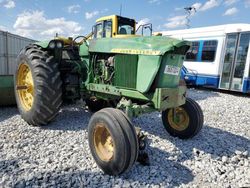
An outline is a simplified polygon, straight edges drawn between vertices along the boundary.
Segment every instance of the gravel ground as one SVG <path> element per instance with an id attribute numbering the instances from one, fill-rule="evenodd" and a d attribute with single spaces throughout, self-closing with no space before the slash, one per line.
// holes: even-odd
<path id="1" fill-rule="evenodd" d="M 0 187 L 122 187 L 171 187 L 175 186 L 180 187 L 250 187 L 250 98 L 246 97 L 207 91 L 189 90 L 189 96 L 197 101 L 201 106 L 203 110 L 205 118 L 204 127 L 199 135 L 190 140 L 182 140 L 169 136 L 164 129 L 161 122 L 161 114 L 157 112 L 134 119 L 134 123 L 142 128 L 149 138 L 149 144 L 148 151 L 150 158 L 151 166 L 143 166 L 136 162 L 131 170 L 120 176 L 114 177 L 106 175 L 97 167 L 90 153 L 87 140 L 87 127 L 91 114 L 87 112 L 82 106 L 64 106 L 59 115 L 54 122 L 48 126 L 42 127 L 33 127 L 26 124 L 20 117 L 16 108 L 12 107 L 0 108 Z"/>

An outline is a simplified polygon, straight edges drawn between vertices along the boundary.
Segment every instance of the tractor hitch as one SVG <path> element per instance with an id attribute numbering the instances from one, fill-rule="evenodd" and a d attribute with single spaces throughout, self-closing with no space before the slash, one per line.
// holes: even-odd
<path id="1" fill-rule="evenodd" d="M 140 128 L 136 127 L 137 136 L 138 140 L 139 148 L 139 152 L 137 160 L 141 165 L 145 166 L 149 166 L 150 164 L 148 153 L 145 151 L 147 147 L 148 143 L 147 136 L 142 132 L 141 132 Z"/>

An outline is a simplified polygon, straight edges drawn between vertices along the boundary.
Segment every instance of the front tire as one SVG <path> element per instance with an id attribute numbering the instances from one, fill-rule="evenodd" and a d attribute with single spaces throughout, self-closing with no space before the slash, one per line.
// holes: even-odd
<path id="1" fill-rule="evenodd" d="M 18 108 L 22 118 L 28 123 L 37 126 L 45 125 L 55 118 L 59 110 L 62 103 L 62 84 L 58 67 L 58 63 L 54 61 L 53 56 L 50 56 L 49 53 L 38 46 L 34 45 L 29 45 L 21 51 L 17 59 L 17 69 L 14 76 L 15 84 L 15 95 Z"/>
<path id="2" fill-rule="evenodd" d="M 138 145 L 138 140 L 135 129 L 128 119 L 127 119 L 125 114 L 119 110 L 111 108 L 104 108 L 93 115 L 89 123 L 88 130 L 88 136 L 89 144 L 92 155 L 95 160 L 97 164 L 106 174 L 113 175 L 117 175 L 122 173 L 131 168 L 137 159 L 138 155 L 139 146 Z"/>
<path id="3" fill-rule="evenodd" d="M 168 109 L 162 112 L 162 121 L 165 128 L 169 134 L 175 137 L 178 137 L 182 139 L 186 139 L 191 138 L 198 134 L 200 131 L 203 125 L 204 119 L 203 113 L 199 105 L 195 101 L 190 98 L 187 98 L 185 104 L 179 107 L 172 109 Z"/>

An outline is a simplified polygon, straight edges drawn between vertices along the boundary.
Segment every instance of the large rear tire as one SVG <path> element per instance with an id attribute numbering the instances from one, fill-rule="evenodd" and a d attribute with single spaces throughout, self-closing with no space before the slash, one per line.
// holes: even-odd
<path id="1" fill-rule="evenodd" d="M 199 133 L 203 125 L 204 118 L 203 113 L 199 105 L 195 101 L 190 98 L 187 98 L 185 104 L 181 106 L 174 109 L 168 109 L 162 112 L 162 121 L 165 128 L 169 134 L 175 137 L 178 137 L 182 139 L 186 139 L 191 138 Z"/>
<path id="2" fill-rule="evenodd" d="M 58 63 L 54 61 L 53 56 L 50 56 L 49 53 L 38 46 L 34 45 L 29 45 L 21 51 L 17 59 L 17 68 L 14 76 L 15 84 L 15 95 L 18 108 L 22 118 L 28 123 L 37 126 L 45 125 L 55 118 L 59 110 L 62 103 L 62 82 L 60 77 L 60 73 L 58 67 Z"/>
<path id="3" fill-rule="evenodd" d="M 99 167 L 106 173 L 110 175 L 117 175 L 122 173 L 130 169 L 137 159 L 138 155 L 139 148 L 138 144 L 138 140 L 135 129 L 128 119 L 127 119 L 125 114 L 119 110 L 110 108 L 104 108 L 93 115 L 89 123 L 88 130 L 88 136 L 89 144 L 92 155 L 96 162 Z"/>

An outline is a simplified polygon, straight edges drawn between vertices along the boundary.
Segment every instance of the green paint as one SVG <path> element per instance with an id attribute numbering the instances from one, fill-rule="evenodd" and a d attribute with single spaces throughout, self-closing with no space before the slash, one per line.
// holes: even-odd
<path id="1" fill-rule="evenodd" d="M 129 118 L 137 117 L 142 114 L 147 113 L 149 113 L 155 111 L 155 108 L 151 105 L 141 105 L 133 104 L 131 100 L 127 100 L 124 98 L 122 98 L 117 106 L 117 108 L 122 110 L 125 111 Z"/>
<path id="2" fill-rule="evenodd" d="M 183 49 L 187 49 L 189 43 L 185 41 L 164 37 L 155 36 L 153 37 L 142 37 L 120 38 L 105 38 L 90 40 L 89 47 L 89 51 L 94 53 L 114 53 L 119 55 L 115 55 L 116 63 L 115 70 L 116 68 L 115 77 L 115 85 L 120 86 L 127 88 L 136 88 L 136 90 L 142 93 L 147 93 L 150 89 L 155 79 L 157 79 L 157 87 L 164 88 L 171 88 L 178 87 L 179 79 L 179 75 L 164 74 L 164 72 L 166 65 L 172 65 L 178 68 L 182 66 L 183 60 L 181 56 L 185 54 L 185 51 L 180 51 Z M 178 53 L 181 55 L 175 55 L 176 58 L 171 59 L 170 53 Z M 136 53 L 138 56 L 138 65 L 136 66 L 135 60 L 132 60 L 133 57 L 136 57 Z M 133 72 L 137 70 L 137 75 Z M 156 52 L 151 54 L 150 52 Z M 134 82 L 136 78 L 136 84 Z M 142 54 L 145 52 L 147 54 Z"/>
<path id="3" fill-rule="evenodd" d="M 146 101 L 150 101 L 152 97 L 152 94 L 148 94 L 146 95 L 138 91 L 134 90 L 123 89 L 119 89 L 121 93 L 122 96 L 124 96 L 134 99 L 142 100 Z"/>
<path id="4" fill-rule="evenodd" d="M 159 88 L 166 88 L 164 87 L 174 88 L 178 87 L 180 78 L 181 68 L 183 64 L 183 61 L 184 55 L 170 54 L 165 54 L 161 63 L 160 67 L 156 80 L 156 86 Z M 165 72 L 166 66 L 170 66 L 172 68 L 179 69 L 179 73 L 175 75 L 174 74 Z"/>
<path id="5" fill-rule="evenodd" d="M 35 44 L 43 48 L 47 48 L 49 44 L 50 40 L 45 40 L 47 41 L 42 41 L 34 43 Z"/>
<path id="6" fill-rule="evenodd" d="M 145 101 L 151 102 L 155 109 L 158 110 L 164 110 L 168 108 L 172 108 L 180 106 L 184 104 L 185 102 L 185 97 L 186 87 L 184 86 L 180 86 L 176 88 L 156 88 L 154 92 L 145 94 L 135 90 L 119 88 L 114 86 L 107 85 L 101 84 L 87 84 L 87 90 L 94 92 L 107 94 L 107 98 L 105 99 L 112 99 L 112 97 L 124 97 L 141 100 L 147 102 Z"/>
<path id="7" fill-rule="evenodd" d="M 118 88 L 117 88 L 113 86 L 103 84 L 99 84 L 89 83 L 91 84 L 86 84 L 87 91 L 88 90 L 94 92 L 104 93 L 106 94 L 118 96 L 121 96 L 121 93 Z"/>
<path id="8" fill-rule="evenodd" d="M 153 103 L 155 109 L 161 111 L 161 110 L 165 110 L 168 108 L 172 108 L 180 106 L 184 104 L 185 104 L 185 97 L 186 87 L 184 86 L 180 86 L 176 88 L 156 88 L 154 92 L 145 94 L 139 92 L 134 90 L 119 89 L 121 93 L 121 95 L 126 97 L 131 98 L 147 101 L 149 101 Z"/>
<path id="9" fill-rule="evenodd" d="M 115 58 L 115 72 L 114 85 L 127 88 L 131 88 L 135 89 L 136 88 L 137 70 L 138 55 L 126 55 L 120 54 L 122 55 L 116 55 Z"/>
<path id="10" fill-rule="evenodd" d="M 11 75 L 7 75 L 9 76 L 0 76 L 0 105 L 12 105 L 16 103 L 15 99 L 14 88 L 13 76 Z"/>
<path id="11" fill-rule="evenodd" d="M 0 87 L 2 89 L 12 87 L 13 89 L 14 85 L 13 80 L 13 76 L 11 75 L 1 75 L 0 78 L 0 84 L 1 82 Z"/>
<path id="12" fill-rule="evenodd" d="M 145 52 L 156 52 L 160 51 L 158 55 L 163 55 L 167 52 L 169 51 L 173 51 L 176 47 L 180 47 L 184 45 L 189 45 L 189 42 L 179 40 L 171 38 L 158 36 L 151 36 L 149 37 L 142 37 L 120 38 L 103 38 L 90 40 L 89 51 L 92 52 L 111 53 L 115 51 L 118 49 L 124 50 L 123 53 L 130 54 L 132 54 L 133 50 L 137 50 L 139 52 L 135 54 L 142 54 Z M 150 55 L 150 53 L 146 54 L 144 55 Z M 152 53 L 151 55 L 156 55 Z"/>
<path id="13" fill-rule="evenodd" d="M 162 56 L 153 56 L 139 55 L 138 67 L 137 72 L 137 80 L 136 89 L 141 92 L 143 93 L 147 92 L 150 88 L 154 80 L 160 66 L 161 62 L 160 63 L 161 57 Z"/>
<path id="14" fill-rule="evenodd" d="M 154 93 L 152 100 L 154 104 L 156 109 L 161 110 L 165 110 L 169 108 L 172 108 L 180 106 L 184 104 L 185 104 L 185 100 L 186 86 L 179 86 L 176 88 L 157 88 Z"/>
<path id="15" fill-rule="evenodd" d="M 79 50 L 79 54 L 82 58 L 83 57 L 89 56 L 88 46 L 86 42 L 85 42 L 81 45 L 80 46 Z"/>

